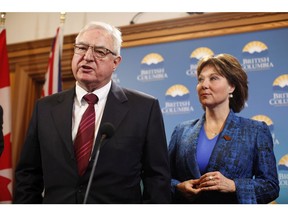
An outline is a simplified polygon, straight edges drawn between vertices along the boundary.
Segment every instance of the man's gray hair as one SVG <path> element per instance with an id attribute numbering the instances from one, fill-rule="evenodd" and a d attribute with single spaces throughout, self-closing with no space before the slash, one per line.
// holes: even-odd
<path id="1" fill-rule="evenodd" d="M 111 35 L 113 42 L 113 50 L 111 50 L 117 54 L 115 55 L 120 55 L 121 46 L 122 42 L 122 35 L 121 31 L 117 28 L 109 24 L 103 22 L 93 21 L 89 23 L 81 29 L 75 40 L 77 44 L 80 36 L 85 32 L 92 29 L 100 29 L 104 30 L 110 35 Z"/>

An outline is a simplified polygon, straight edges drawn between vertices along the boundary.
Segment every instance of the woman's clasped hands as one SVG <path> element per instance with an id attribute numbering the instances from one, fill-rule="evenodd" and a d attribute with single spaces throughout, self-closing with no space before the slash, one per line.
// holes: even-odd
<path id="1" fill-rule="evenodd" d="M 186 198 L 191 199 L 195 198 L 203 191 L 217 191 L 227 193 L 231 192 L 235 192 L 236 189 L 234 181 L 223 176 L 219 171 L 214 171 L 216 172 L 210 172 L 206 173 L 203 175 L 198 179 L 193 179 L 181 182 L 176 187 Z"/>

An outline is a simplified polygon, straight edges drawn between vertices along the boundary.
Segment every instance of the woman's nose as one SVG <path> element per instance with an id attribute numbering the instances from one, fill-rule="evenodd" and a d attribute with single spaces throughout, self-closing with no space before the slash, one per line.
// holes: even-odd
<path id="1" fill-rule="evenodd" d="M 208 89 L 209 84 L 207 80 L 204 79 L 201 84 L 202 89 Z"/>

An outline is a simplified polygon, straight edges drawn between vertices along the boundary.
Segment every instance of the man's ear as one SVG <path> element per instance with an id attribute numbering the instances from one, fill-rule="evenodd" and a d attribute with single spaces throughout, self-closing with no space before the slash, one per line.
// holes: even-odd
<path id="1" fill-rule="evenodd" d="M 114 64 L 113 71 L 115 71 L 117 67 L 118 67 L 122 60 L 122 57 L 120 56 L 118 56 L 113 60 Z"/>

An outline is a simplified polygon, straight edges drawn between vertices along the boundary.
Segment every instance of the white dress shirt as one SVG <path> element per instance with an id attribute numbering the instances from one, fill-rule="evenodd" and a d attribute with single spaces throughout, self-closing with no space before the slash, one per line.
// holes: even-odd
<path id="1" fill-rule="evenodd" d="M 83 96 L 87 94 L 88 92 L 81 87 L 79 85 L 77 81 L 76 83 L 76 95 L 74 99 L 74 102 L 72 115 L 72 136 L 73 144 L 77 133 L 78 129 L 82 116 L 87 108 L 88 107 L 88 103 L 83 99 Z M 95 129 L 94 139 L 93 146 L 94 147 L 95 140 L 98 132 L 104 109 L 107 99 L 108 94 L 111 86 L 111 81 L 108 83 L 103 87 L 94 91 L 93 94 L 97 95 L 98 99 L 99 99 L 97 104 L 95 104 L 95 112 L 96 116 Z"/>

